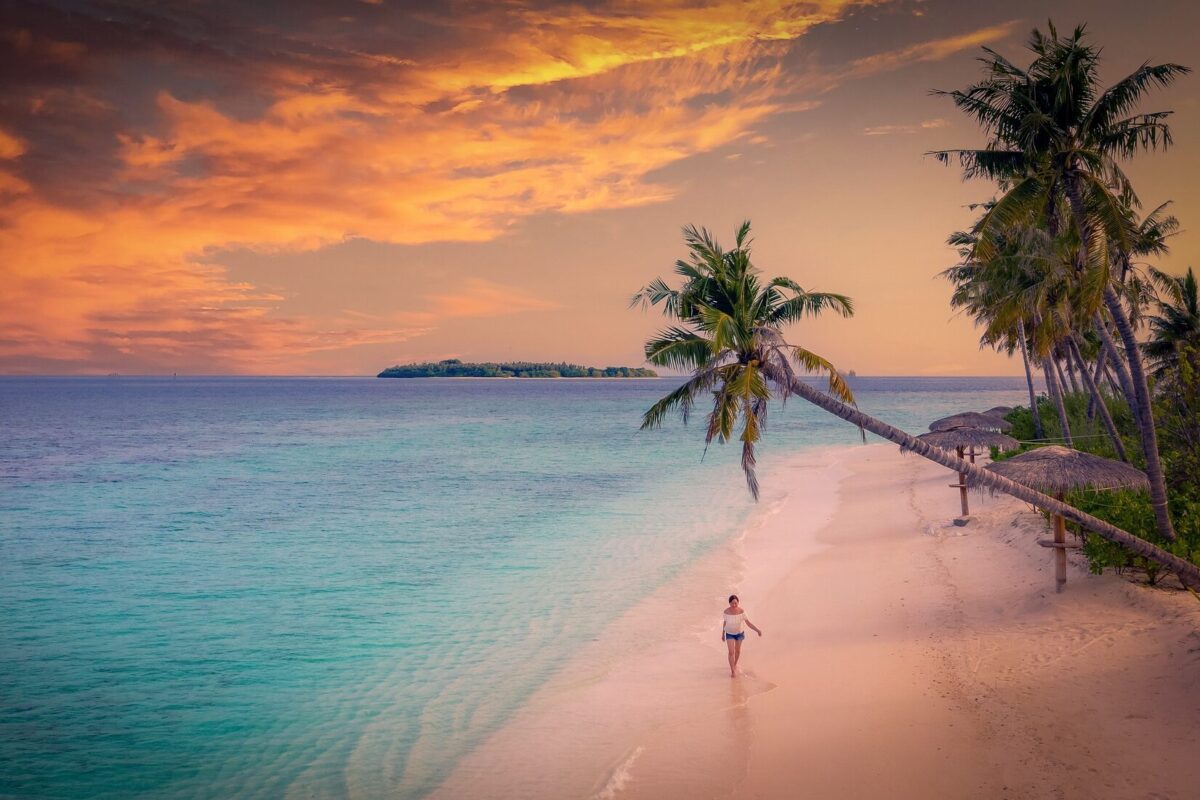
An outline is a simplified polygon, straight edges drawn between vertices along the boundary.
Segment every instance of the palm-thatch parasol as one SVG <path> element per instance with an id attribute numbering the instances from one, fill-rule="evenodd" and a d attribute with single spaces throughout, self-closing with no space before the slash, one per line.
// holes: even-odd
<path id="1" fill-rule="evenodd" d="M 1014 457 L 988 465 L 986 468 L 1016 482 L 1053 495 L 1061 502 L 1064 492 L 1070 489 L 1086 487 L 1099 488 L 1149 488 L 1149 481 L 1144 473 L 1128 464 L 1057 445 L 1038 448 Z M 1066 581 L 1065 522 L 1057 513 L 1054 517 L 1054 542 L 1038 542 L 1055 550 L 1056 572 L 1056 591 L 1061 592 Z"/>
<path id="2" fill-rule="evenodd" d="M 970 463 L 975 463 L 975 448 L 996 447 L 1003 451 L 1018 449 L 1020 445 L 1018 441 L 1001 433 L 977 428 L 963 426 L 921 434 L 917 438 L 941 449 L 955 450 L 960 459 L 964 457 L 964 450 L 969 450 Z M 959 489 L 962 514 L 963 518 L 969 515 L 966 474 L 959 472 L 959 482 L 950 486 Z"/>
<path id="3" fill-rule="evenodd" d="M 1014 410 L 1012 407 L 1004 406 L 995 406 L 981 413 L 988 415 L 991 415 L 1003 418 L 1006 415 Z"/>
<path id="4" fill-rule="evenodd" d="M 1011 437 L 994 431 L 971 427 L 963 426 L 921 434 L 917 438 L 934 446 L 946 449 L 957 449 L 961 452 L 964 448 L 982 448 L 995 446 L 1004 451 L 1019 449 L 1020 443 Z"/>
<path id="5" fill-rule="evenodd" d="M 964 412 L 937 420 L 930 424 L 930 431 L 943 431 L 960 427 L 971 427 L 986 430 L 1005 432 L 1012 429 L 1012 424 L 997 416 L 978 412 Z"/>

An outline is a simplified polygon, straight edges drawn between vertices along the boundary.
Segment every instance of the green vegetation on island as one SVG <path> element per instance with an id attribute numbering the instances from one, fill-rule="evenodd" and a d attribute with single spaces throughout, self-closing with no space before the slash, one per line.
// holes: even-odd
<path id="1" fill-rule="evenodd" d="M 597 368 L 561 362 L 554 363 L 544 362 L 465 363 L 458 359 L 449 359 L 436 362 L 393 366 L 382 371 L 377 377 L 387 378 L 471 377 L 504 378 L 635 378 L 658 377 L 657 373 L 651 369 L 622 366 Z"/>

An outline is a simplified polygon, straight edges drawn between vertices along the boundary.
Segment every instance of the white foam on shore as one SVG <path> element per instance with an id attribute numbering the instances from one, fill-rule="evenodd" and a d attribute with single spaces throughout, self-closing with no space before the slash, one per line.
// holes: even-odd
<path id="1" fill-rule="evenodd" d="M 632 766 L 644 751 L 644 747 L 638 746 L 612 773 L 604 787 L 593 796 L 594 800 L 613 800 L 625 787 L 632 778 Z"/>

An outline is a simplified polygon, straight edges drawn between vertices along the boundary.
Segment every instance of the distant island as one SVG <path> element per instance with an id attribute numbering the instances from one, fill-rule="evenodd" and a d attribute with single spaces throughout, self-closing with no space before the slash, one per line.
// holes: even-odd
<path id="1" fill-rule="evenodd" d="M 558 363 L 539 362 L 465 363 L 457 359 L 449 359 L 437 362 L 392 366 L 379 373 L 377 377 L 384 378 L 476 377 L 501 378 L 645 378 L 659 377 L 654 370 L 634 367 L 589 367 L 562 362 Z"/>

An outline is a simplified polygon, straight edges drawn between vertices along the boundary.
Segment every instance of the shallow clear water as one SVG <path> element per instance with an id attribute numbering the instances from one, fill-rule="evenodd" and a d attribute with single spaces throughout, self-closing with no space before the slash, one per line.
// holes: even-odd
<path id="1" fill-rule="evenodd" d="M 0 797 L 420 797 L 605 624 L 737 531 L 751 510 L 734 446 L 703 449 L 703 422 L 639 433 L 640 413 L 680 379 L 593 381 L 305 379 L 0 378 Z M 862 409 L 914 433 L 946 413 L 1022 402 L 1022 379 L 859 378 L 853 383 Z M 797 400 L 773 409 L 760 463 L 765 486 L 777 458 L 806 447 L 859 441 L 856 429 Z"/>

